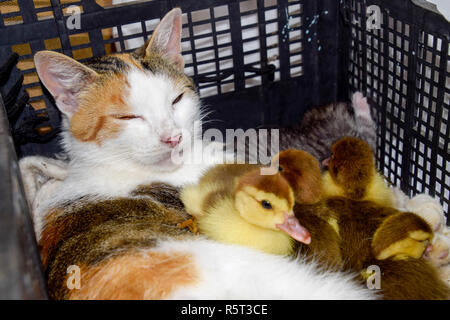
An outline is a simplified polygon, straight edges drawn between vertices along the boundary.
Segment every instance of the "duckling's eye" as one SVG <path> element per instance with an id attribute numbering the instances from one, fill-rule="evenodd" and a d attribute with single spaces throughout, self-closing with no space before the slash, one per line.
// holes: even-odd
<path id="1" fill-rule="evenodd" d="M 272 205 L 267 200 L 263 200 L 262 199 L 261 204 L 264 209 L 268 209 L 268 210 L 272 209 Z"/>
<path id="2" fill-rule="evenodd" d="M 333 167 L 333 172 L 336 177 L 338 174 L 338 168 L 337 167 Z"/>
<path id="3" fill-rule="evenodd" d="M 280 166 L 278 166 L 278 171 L 281 172 L 283 171 L 283 168 Z"/>

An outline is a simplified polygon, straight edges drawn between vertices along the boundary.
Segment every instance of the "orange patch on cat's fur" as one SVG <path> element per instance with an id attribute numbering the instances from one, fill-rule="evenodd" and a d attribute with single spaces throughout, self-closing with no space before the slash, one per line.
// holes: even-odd
<path id="1" fill-rule="evenodd" d="M 57 223 L 57 219 L 61 212 L 61 209 L 53 209 L 45 218 L 45 226 L 42 232 L 41 237 L 39 241 L 39 245 L 41 256 L 42 263 L 45 269 L 47 266 L 49 261 L 48 261 L 51 249 L 58 243 L 61 238 L 63 234 L 65 229 L 63 224 Z"/>
<path id="2" fill-rule="evenodd" d="M 169 297 L 171 293 L 179 288 L 194 285 L 198 279 L 198 275 L 192 257 L 186 253 L 172 252 L 166 253 L 152 251 L 154 252 L 138 252 L 130 253 L 115 257 L 107 258 L 99 264 L 94 266 L 80 266 L 81 284 L 81 289 L 72 289 L 68 295 L 68 299 L 76 300 L 80 299 L 87 300 L 138 300 L 161 299 Z"/>
<path id="3" fill-rule="evenodd" d="M 94 84 L 85 92 L 80 97 L 80 106 L 77 112 L 72 116 L 70 124 L 70 130 L 75 138 L 84 142 L 95 142 L 100 145 L 104 140 L 117 136 L 120 131 L 121 125 L 112 115 L 117 114 L 125 114 L 130 111 L 130 107 L 125 103 L 124 99 L 128 92 L 129 85 L 125 76 L 120 75 L 111 75 L 100 81 Z"/>

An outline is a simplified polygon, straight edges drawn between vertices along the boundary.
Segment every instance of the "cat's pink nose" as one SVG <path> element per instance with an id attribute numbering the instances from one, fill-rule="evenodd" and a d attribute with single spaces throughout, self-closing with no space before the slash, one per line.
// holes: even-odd
<path id="1" fill-rule="evenodd" d="M 172 148 L 173 148 L 178 145 L 181 141 L 182 140 L 182 136 L 181 134 L 177 134 L 177 135 L 166 138 L 162 138 L 161 141 L 162 142 L 168 145 Z"/>

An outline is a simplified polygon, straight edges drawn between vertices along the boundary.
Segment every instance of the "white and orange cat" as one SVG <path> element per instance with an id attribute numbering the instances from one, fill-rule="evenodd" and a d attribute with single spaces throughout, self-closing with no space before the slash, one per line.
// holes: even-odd
<path id="1" fill-rule="evenodd" d="M 48 162 L 38 157 L 22 159 L 21 168 L 31 168 L 33 161 L 41 162 L 42 173 L 48 170 L 57 172 L 61 178 L 48 189 L 47 199 L 42 195 L 35 215 L 39 244 L 50 295 L 54 299 L 284 299 L 372 299 L 376 294 L 355 282 L 353 275 L 323 271 L 311 262 L 266 254 L 242 247 L 217 243 L 178 227 L 186 217 L 175 187 L 195 182 L 204 170 L 214 163 L 215 159 L 200 165 L 177 164 L 172 161 L 171 152 L 194 139 L 193 122 L 201 120 L 200 102 L 191 79 L 184 74 L 180 42 L 182 24 L 180 10 L 175 8 L 164 17 L 144 47 L 130 54 L 116 54 L 95 59 L 84 65 L 62 54 L 46 51 L 37 53 L 35 57 L 36 68 L 40 78 L 54 98 L 58 107 L 64 115 L 62 139 L 69 163 Z M 70 279 L 67 270 L 72 266 L 79 266 L 82 287 L 73 289 L 67 284 Z"/>

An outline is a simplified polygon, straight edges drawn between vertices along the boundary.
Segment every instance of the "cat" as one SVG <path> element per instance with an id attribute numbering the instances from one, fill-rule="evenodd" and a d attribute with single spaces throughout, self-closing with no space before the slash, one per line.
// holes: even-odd
<path id="1" fill-rule="evenodd" d="M 280 151 L 291 149 L 297 149 L 307 151 L 320 161 L 322 170 L 326 167 L 326 159 L 330 158 L 332 145 L 339 139 L 347 136 L 359 138 L 367 142 L 373 151 L 376 151 L 377 128 L 376 124 L 372 118 L 368 102 L 361 92 L 353 93 L 351 103 L 339 102 L 313 108 L 306 112 L 299 123 L 290 127 L 273 128 L 267 131 L 267 140 L 269 143 L 257 145 L 255 141 L 250 140 L 246 140 L 245 144 L 229 146 L 242 159 L 246 159 L 252 163 L 258 163 L 268 155 L 274 156 Z M 273 129 L 278 129 L 278 136 L 273 136 Z M 272 140 L 279 143 L 274 145 Z M 257 152 L 251 152 L 251 150 L 257 150 Z"/>
<path id="2" fill-rule="evenodd" d="M 84 65 L 64 55 L 47 51 L 35 54 L 35 65 L 40 79 L 53 96 L 57 106 L 63 114 L 62 142 L 69 159 L 66 175 L 52 190 L 51 198 L 38 206 L 42 227 L 37 234 L 50 297 L 54 299 L 289 299 L 369 299 L 376 298 L 372 292 L 356 282 L 353 274 L 323 271 L 316 264 L 302 260 L 273 256 L 247 248 L 217 243 L 180 227 L 180 223 L 189 217 L 179 203 L 178 188 L 196 181 L 203 171 L 220 159 L 211 158 L 198 165 L 173 162 L 172 151 L 197 138 L 191 124 L 201 120 L 201 110 L 198 96 L 191 79 L 184 75 L 181 51 L 181 10 L 175 7 L 162 19 L 149 40 L 143 47 L 130 54 L 115 54 L 95 59 Z M 79 286 L 71 271 L 77 272 L 80 279 Z M 46 167 L 43 172 L 56 169 Z"/>
<path id="3" fill-rule="evenodd" d="M 344 136 L 359 138 L 367 142 L 370 146 L 372 151 L 376 151 L 376 125 L 371 116 L 370 109 L 366 99 L 361 92 L 353 93 L 351 103 L 338 102 L 319 107 L 313 108 L 306 113 L 299 124 L 293 127 L 281 128 L 279 132 L 280 140 L 280 150 L 284 150 L 292 148 L 301 149 L 310 153 L 322 163 L 325 159 L 329 158 L 332 144 Z"/>

